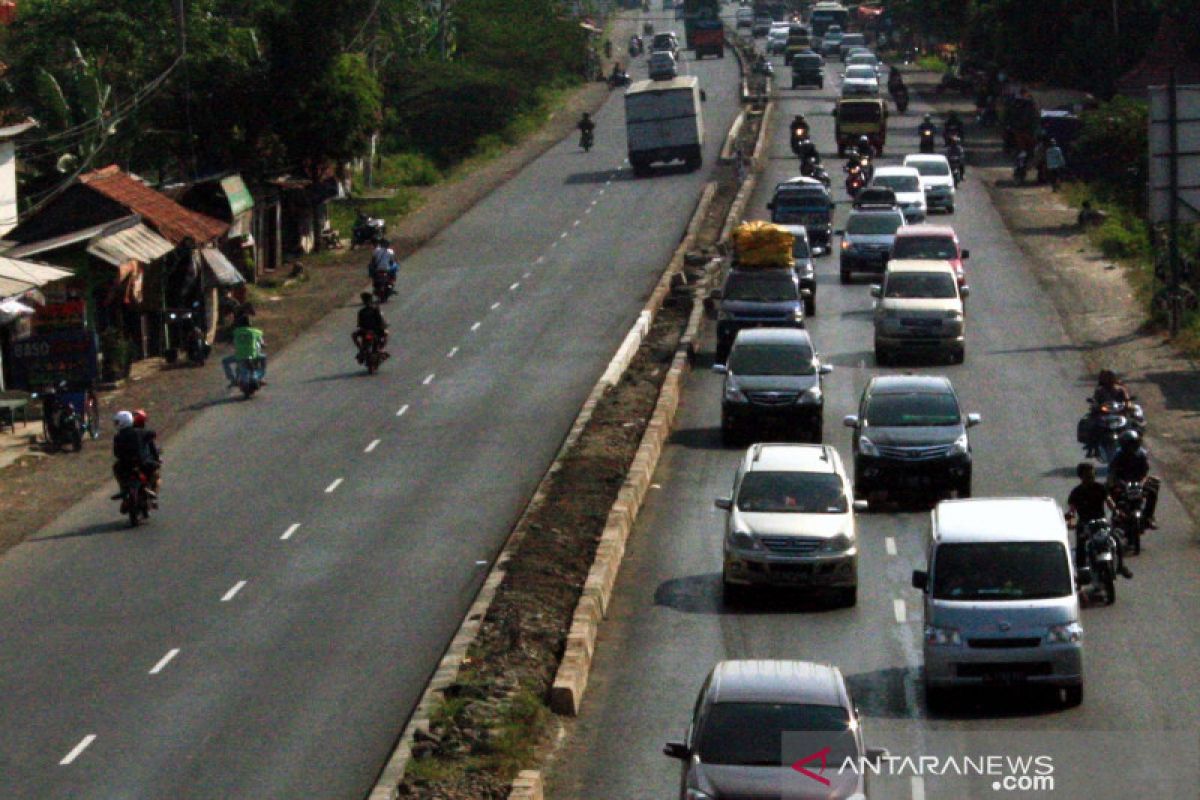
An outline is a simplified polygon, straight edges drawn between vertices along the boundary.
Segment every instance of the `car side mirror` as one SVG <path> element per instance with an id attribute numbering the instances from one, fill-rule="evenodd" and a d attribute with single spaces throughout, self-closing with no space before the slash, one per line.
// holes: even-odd
<path id="1" fill-rule="evenodd" d="M 965 298 L 969 297 L 970 293 L 970 285 L 963 285 L 960 290 L 961 297 Z"/>
<path id="2" fill-rule="evenodd" d="M 870 296 L 874 298 L 882 298 L 882 289 L 881 285 L 872 285 L 870 288 Z"/>
<path id="3" fill-rule="evenodd" d="M 852 507 L 855 512 L 865 512 L 869 510 L 869 502 L 865 500 L 853 500 Z"/>
<path id="4" fill-rule="evenodd" d="M 848 415 L 843 418 L 843 426 L 850 428 L 857 428 L 859 425 L 859 421 L 857 415 Z"/>
<path id="5" fill-rule="evenodd" d="M 982 418 L 981 414 L 972 412 L 967 414 L 966 424 L 967 428 L 977 426 L 982 422 Z"/>
<path id="6" fill-rule="evenodd" d="M 728 373 L 727 365 L 718 363 L 712 365 L 712 370 L 714 373 L 724 375 Z"/>
<path id="7" fill-rule="evenodd" d="M 819 375 L 828 375 L 834 371 L 834 366 L 827 364 L 821 364 L 818 369 Z"/>
<path id="8" fill-rule="evenodd" d="M 719 497 L 714 500 L 714 504 L 716 508 L 727 511 L 732 510 L 732 498 L 728 497 Z"/>
<path id="9" fill-rule="evenodd" d="M 889 757 L 890 753 L 886 748 L 879 748 L 867 748 L 865 755 L 866 761 L 873 766 L 879 766 L 881 762 Z"/>
<path id="10" fill-rule="evenodd" d="M 911 581 L 913 587 L 922 591 L 926 591 L 928 587 L 928 581 L 929 577 L 927 572 L 922 570 L 913 570 Z"/>
<path id="11" fill-rule="evenodd" d="M 683 742 L 676 741 L 666 742 L 662 752 L 667 756 L 676 759 L 685 760 L 690 757 L 690 753 L 687 747 Z"/>
<path id="12" fill-rule="evenodd" d="M 968 259 L 970 256 L 970 250 L 965 249 L 961 251 L 960 258 L 963 259 Z"/>
<path id="13" fill-rule="evenodd" d="M 1085 566 L 1083 567 L 1079 567 L 1076 572 L 1075 581 L 1077 588 L 1090 584 L 1092 582 L 1093 576 L 1092 571 L 1090 567 Z"/>

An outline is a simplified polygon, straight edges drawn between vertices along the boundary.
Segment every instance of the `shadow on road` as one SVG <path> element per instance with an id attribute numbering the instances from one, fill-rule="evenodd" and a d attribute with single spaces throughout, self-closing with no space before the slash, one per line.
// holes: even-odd
<path id="1" fill-rule="evenodd" d="M 721 450 L 728 449 L 723 445 L 720 427 L 714 427 L 677 429 L 669 439 L 669 443 L 693 449 L 704 450 Z"/>
<path id="2" fill-rule="evenodd" d="M 655 605 L 671 608 L 684 613 L 717 615 L 814 613 L 840 610 L 844 608 L 833 595 L 797 590 L 766 588 L 756 588 L 741 593 L 734 599 L 724 597 L 720 573 L 709 573 L 673 579 L 660 583 L 655 592 Z"/>
<path id="3" fill-rule="evenodd" d="M 635 179 L 632 171 L 627 169 L 614 170 L 611 169 L 577 173 L 568 176 L 564 182 L 569 185 L 584 184 L 603 184 L 612 181 L 630 181 Z"/>
<path id="4" fill-rule="evenodd" d="M 338 381 L 359 377 L 364 377 L 369 375 L 364 367 L 350 371 L 306 379 L 305 383 L 329 382 Z"/>
<path id="5" fill-rule="evenodd" d="M 868 717 L 883 718 L 908 718 L 910 714 L 906 698 L 906 683 L 911 682 L 916 684 L 920 682 L 919 668 L 894 667 L 862 673 L 846 675 L 846 681 L 849 689 L 862 714 Z"/>
<path id="6" fill-rule="evenodd" d="M 109 521 L 90 525 L 75 531 L 71 531 L 58 534 L 27 539 L 29 543 L 46 542 L 57 540 L 123 532 L 131 530 L 126 520 L 122 519 L 114 519 Z"/>
<path id="7" fill-rule="evenodd" d="M 244 397 L 240 394 L 228 395 L 223 397 L 206 400 L 194 403 L 186 407 L 186 410 L 193 411 L 200 411 L 208 408 L 228 404 L 245 402 Z"/>

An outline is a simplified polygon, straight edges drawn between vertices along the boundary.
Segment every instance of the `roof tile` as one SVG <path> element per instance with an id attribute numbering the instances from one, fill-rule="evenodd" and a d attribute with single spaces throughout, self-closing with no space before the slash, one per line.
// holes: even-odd
<path id="1" fill-rule="evenodd" d="M 186 208 L 120 169 L 114 164 L 81 176 L 80 181 L 89 188 L 128 208 L 142 217 L 145 222 L 174 244 L 180 244 L 189 237 L 198 244 L 208 243 L 224 234 L 228 228 L 228 224 Z"/>

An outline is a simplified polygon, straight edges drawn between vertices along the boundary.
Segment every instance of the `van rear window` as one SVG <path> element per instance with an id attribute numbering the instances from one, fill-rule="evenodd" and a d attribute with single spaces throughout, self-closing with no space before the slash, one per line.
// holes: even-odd
<path id="1" fill-rule="evenodd" d="M 981 542 L 977 543 L 948 543 L 939 545 L 935 553 L 932 594 L 935 599 L 959 601 L 1013 601 L 1057 598 L 1072 595 L 1073 589 L 1066 548 L 1059 542 Z"/>
<path id="2" fill-rule="evenodd" d="M 880 120 L 882 114 L 880 105 L 872 103 L 843 103 L 838 106 L 837 117 L 842 123 L 875 122 Z"/>

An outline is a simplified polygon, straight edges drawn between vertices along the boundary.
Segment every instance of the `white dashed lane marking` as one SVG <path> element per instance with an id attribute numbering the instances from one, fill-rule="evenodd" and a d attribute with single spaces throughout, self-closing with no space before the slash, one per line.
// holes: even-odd
<path id="1" fill-rule="evenodd" d="M 409 405 L 405 404 L 398 410 L 396 416 L 400 417 L 407 413 L 409 409 Z"/>
<path id="2" fill-rule="evenodd" d="M 490 309 L 494 311 L 500 307 L 501 303 L 497 301 L 491 304 Z"/>
<path id="3" fill-rule="evenodd" d="M 914 776 L 910 778 L 911 788 L 911 796 L 912 800 L 925 800 L 925 788 L 923 778 L 919 776 Z"/>
<path id="4" fill-rule="evenodd" d="M 517 282 L 513 282 L 509 287 L 509 292 L 514 291 L 519 288 L 520 284 L 519 281 Z"/>
<path id="5" fill-rule="evenodd" d="M 375 439 L 364 448 L 364 453 L 369 453 L 376 449 L 376 447 L 380 444 L 381 440 L 379 439 Z"/>
<path id="6" fill-rule="evenodd" d="M 294 523 L 289 526 L 281 536 L 281 540 L 286 540 L 290 539 L 295 532 L 299 529 L 301 523 Z"/>
<path id="7" fill-rule="evenodd" d="M 435 377 L 435 373 L 431 373 L 425 377 L 425 378 L 422 382 L 423 385 L 429 385 L 433 381 Z"/>
<path id="8" fill-rule="evenodd" d="M 87 734 L 58 764 L 65 766 L 70 764 L 97 738 L 95 734 Z"/>
<path id="9" fill-rule="evenodd" d="M 897 623 L 904 624 L 907 619 L 906 603 L 900 599 L 894 599 L 893 601 L 894 615 Z"/>
<path id="10" fill-rule="evenodd" d="M 470 331 L 473 332 L 477 331 L 481 325 L 481 321 L 475 321 L 470 328 Z"/>
<path id="11" fill-rule="evenodd" d="M 456 345 L 447 353 L 446 358 L 452 358 L 456 355 L 459 349 Z"/>
<path id="12" fill-rule="evenodd" d="M 177 656 L 180 651 L 180 648 L 173 648 L 166 653 L 149 671 L 149 675 L 155 675 L 159 673 Z"/>
<path id="13" fill-rule="evenodd" d="M 885 546 L 887 554 L 891 556 L 897 555 L 897 546 L 894 537 L 885 537 Z"/>
<path id="14" fill-rule="evenodd" d="M 229 602 L 239 593 L 242 588 L 246 586 L 247 582 L 246 580 L 240 580 L 231 587 L 221 598 L 221 602 Z"/>
<path id="15" fill-rule="evenodd" d="M 325 489 L 324 492 L 327 493 L 332 493 L 340 486 L 344 479 L 340 477 L 331 482 Z"/>

